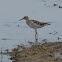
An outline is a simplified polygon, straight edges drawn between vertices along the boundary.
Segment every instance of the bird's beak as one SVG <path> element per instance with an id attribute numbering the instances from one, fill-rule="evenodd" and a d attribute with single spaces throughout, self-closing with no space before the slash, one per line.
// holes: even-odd
<path id="1" fill-rule="evenodd" d="M 23 20 L 23 18 L 21 19 L 18 21 Z"/>

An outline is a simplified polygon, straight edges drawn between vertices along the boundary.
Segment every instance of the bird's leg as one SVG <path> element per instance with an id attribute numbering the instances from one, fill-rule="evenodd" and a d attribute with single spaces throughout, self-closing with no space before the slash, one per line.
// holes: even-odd
<path id="1" fill-rule="evenodd" d="M 38 38 L 37 29 L 35 29 L 35 41 L 38 42 Z"/>

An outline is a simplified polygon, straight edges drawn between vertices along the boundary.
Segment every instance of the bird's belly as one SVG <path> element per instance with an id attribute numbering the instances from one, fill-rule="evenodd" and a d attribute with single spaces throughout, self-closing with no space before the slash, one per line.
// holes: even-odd
<path id="1" fill-rule="evenodd" d="M 27 24 L 28 26 L 35 29 L 36 28 L 41 28 L 41 26 L 37 24 L 33 23 L 29 23 L 31 24 Z"/>

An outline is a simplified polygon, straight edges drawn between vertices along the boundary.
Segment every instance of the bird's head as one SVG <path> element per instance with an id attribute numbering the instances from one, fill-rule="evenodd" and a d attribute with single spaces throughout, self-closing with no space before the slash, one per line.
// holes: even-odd
<path id="1" fill-rule="evenodd" d="M 29 17 L 28 16 L 24 16 L 23 18 L 18 21 L 25 19 L 23 20 L 29 20 Z"/>

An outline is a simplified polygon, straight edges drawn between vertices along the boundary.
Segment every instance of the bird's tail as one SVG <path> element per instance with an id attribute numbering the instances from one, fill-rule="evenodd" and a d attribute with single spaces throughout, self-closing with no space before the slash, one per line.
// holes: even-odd
<path id="1" fill-rule="evenodd" d="M 47 22 L 47 25 L 51 25 L 51 22 Z"/>

